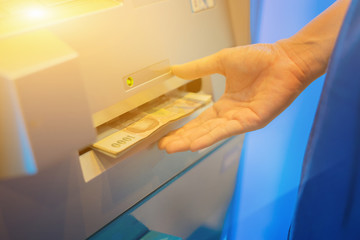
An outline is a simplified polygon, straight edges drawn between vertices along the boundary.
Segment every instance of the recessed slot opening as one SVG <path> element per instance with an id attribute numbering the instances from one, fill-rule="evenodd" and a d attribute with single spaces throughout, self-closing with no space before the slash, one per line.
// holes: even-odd
<path id="1" fill-rule="evenodd" d="M 85 181 L 89 181 L 103 172 L 125 159 L 142 150 L 152 148 L 156 148 L 156 143 L 159 139 L 170 131 L 182 125 L 188 121 L 195 112 L 198 113 L 206 108 L 211 100 L 211 96 L 207 94 L 202 93 L 201 89 L 202 83 L 202 79 L 197 79 L 179 88 L 161 96 L 123 114 L 97 127 L 97 142 L 86 148 L 79 151 L 81 167 Z M 118 153 L 113 153 L 99 148 L 96 144 L 101 142 L 118 134 L 125 129 L 137 133 L 143 137 L 143 133 L 133 128 L 139 128 L 148 134 L 142 139 Z M 186 103 L 186 99 L 189 100 L 189 96 L 193 98 L 194 104 L 194 108 L 186 111 L 181 110 L 183 115 L 175 116 L 172 120 L 168 122 L 161 120 L 160 125 L 151 119 L 156 115 L 163 118 L 167 117 L 167 110 L 172 109 L 180 104 Z M 118 141 L 112 143 L 117 147 L 135 140 L 139 136 L 135 135 L 131 136 L 120 137 Z M 152 133 L 152 128 L 156 128 Z M 202 100 L 208 98 L 208 101 Z"/>

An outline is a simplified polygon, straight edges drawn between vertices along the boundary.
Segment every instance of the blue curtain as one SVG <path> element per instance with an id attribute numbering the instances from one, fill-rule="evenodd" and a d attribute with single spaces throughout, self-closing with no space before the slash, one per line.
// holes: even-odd
<path id="1" fill-rule="evenodd" d="M 292 105 L 266 127 L 260 130 L 252 132 L 246 135 L 239 167 L 236 188 L 224 227 L 223 239 L 244 239 L 248 240 L 255 239 L 286 239 L 295 208 L 303 160 L 309 135 L 323 84 L 323 79 L 318 79 L 302 93 Z M 251 0 L 251 23 L 252 43 L 269 43 L 291 36 L 317 15 L 328 7 L 334 0 L 301 0 L 296 1 L 278 0 L 267 1 L 257 0 Z"/>

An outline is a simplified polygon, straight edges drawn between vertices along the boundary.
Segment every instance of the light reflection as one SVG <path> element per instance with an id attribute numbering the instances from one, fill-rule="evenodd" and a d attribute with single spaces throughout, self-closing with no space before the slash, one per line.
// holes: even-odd
<path id="1" fill-rule="evenodd" d="M 47 9 L 40 7 L 31 7 L 25 10 L 24 11 L 25 16 L 29 19 L 41 19 L 45 18 L 48 14 L 48 13 Z"/>

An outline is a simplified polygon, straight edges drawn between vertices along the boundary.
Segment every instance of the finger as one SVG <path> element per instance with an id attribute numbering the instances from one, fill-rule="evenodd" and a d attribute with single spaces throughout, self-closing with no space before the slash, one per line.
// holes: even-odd
<path id="1" fill-rule="evenodd" d="M 207 121 L 216 117 L 216 113 L 213 108 L 208 108 L 202 113 L 194 119 L 189 122 L 179 129 L 176 130 L 169 133 L 164 137 L 160 140 L 158 145 L 160 149 L 165 149 L 166 145 L 170 142 L 173 141 L 181 139 L 179 138 L 184 138 L 188 136 L 189 134 L 184 133 L 187 132 L 192 132 L 192 130 L 197 128 L 206 121 Z"/>
<path id="2" fill-rule="evenodd" d="M 158 145 L 160 149 L 165 149 L 165 148 L 168 144 L 170 142 L 178 140 L 184 137 L 184 131 L 185 131 L 190 128 L 195 127 L 200 125 L 201 123 L 199 118 L 195 118 L 197 119 L 194 119 L 182 127 L 176 130 L 170 132 L 164 137 L 160 140 Z"/>
<path id="3" fill-rule="evenodd" d="M 168 153 L 172 153 L 190 150 L 190 147 L 193 142 L 198 138 L 206 134 L 209 130 L 205 128 L 201 127 L 198 127 L 191 131 L 189 130 L 184 132 L 182 135 L 178 135 L 170 136 L 166 143 L 165 148 Z"/>
<path id="4" fill-rule="evenodd" d="M 190 149 L 190 145 L 191 143 L 187 140 L 189 139 L 178 139 L 180 140 L 172 141 L 166 145 L 165 149 L 167 153 L 171 154 L 172 153 L 181 152 L 186 151 Z"/>
<path id="5" fill-rule="evenodd" d="M 229 120 L 220 124 L 219 124 L 210 131 L 202 136 L 193 141 L 190 147 L 191 152 L 192 151 L 197 151 L 204 148 L 208 147 L 219 141 L 234 135 L 238 134 L 243 133 L 243 126 L 238 121 L 234 120 Z"/>
<path id="6" fill-rule="evenodd" d="M 205 134 L 206 129 L 199 127 L 191 129 L 186 129 L 182 128 L 174 132 L 160 140 L 159 147 L 161 149 L 165 149 L 168 153 L 172 153 L 177 152 L 189 150 L 191 144 L 196 138 Z"/>
<path id="7" fill-rule="evenodd" d="M 221 73 L 221 65 L 219 59 L 219 55 L 220 54 L 216 53 L 214 54 L 206 57 L 180 65 L 176 65 L 172 66 L 172 72 L 177 76 L 182 78 L 191 80 L 199 78 L 208 75 L 216 73 Z"/>
<path id="8" fill-rule="evenodd" d="M 187 129 L 192 128 L 204 123 L 204 122 L 209 120 L 216 119 L 218 114 L 213 105 L 212 106 L 203 111 L 203 112 L 194 119 L 188 122 L 188 123 L 183 127 Z"/>
<path id="9" fill-rule="evenodd" d="M 164 137 L 160 139 L 158 144 L 159 148 L 163 150 L 170 141 L 176 137 L 174 136 L 178 136 L 180 131 L 183 131 L 183 129 L 181 128 L 170 132 Z"/>
<path id="10" fill-rule="evenodd" d="M 213 128 L 225 121 L 226 120 L 222 119 L 218 118 L 219 119 L 214 119 L 210 120 L 205 123 L 191 129 L 181 129 L 184 130 L 179 133 L 170 136 L 166 139 L 166 143 L 163 146 L 165 150 L 169 153 L 179 152 L 182 151 L 191 150 L 191 146 L 193 142 L 205 135 L 209 133 Z"/>

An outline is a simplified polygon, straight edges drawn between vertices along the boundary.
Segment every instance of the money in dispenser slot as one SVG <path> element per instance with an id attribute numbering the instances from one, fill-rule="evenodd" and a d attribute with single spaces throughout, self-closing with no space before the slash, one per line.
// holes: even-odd
<path id="1" fill-rule="evenodd" d="M 98 141 L 91 146 L 93 148 L 113 157 L 118 157 L 122 152 L 149 136 L 163 126 L 171 122 L 186 116 L 192 113 L 199 108 L 211 102 L 211 95 L 198 93 L 189 93 L 182 97 L 171 100 L 167 102 L 142 113 L 141 114 L 143 117 L 124 128 Z"/>

